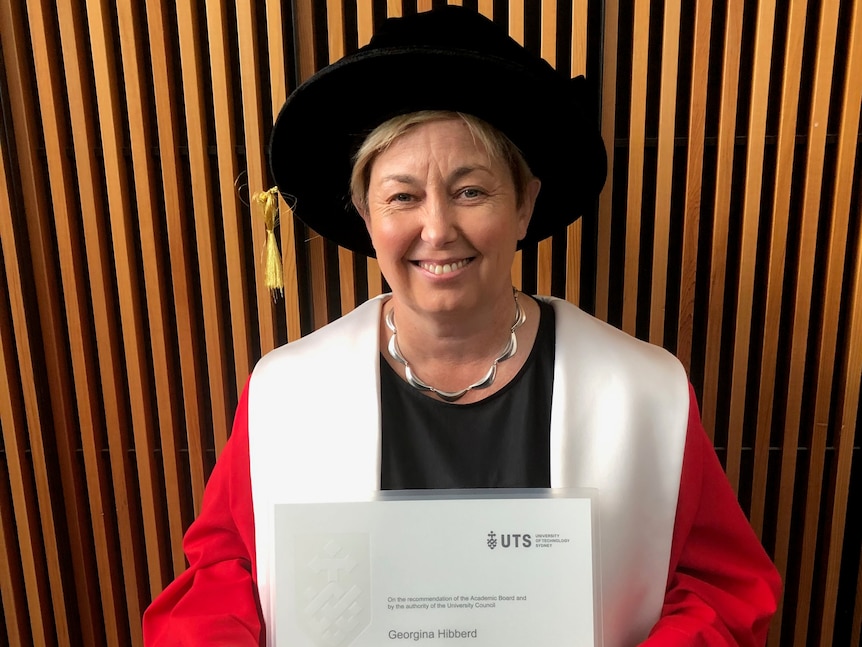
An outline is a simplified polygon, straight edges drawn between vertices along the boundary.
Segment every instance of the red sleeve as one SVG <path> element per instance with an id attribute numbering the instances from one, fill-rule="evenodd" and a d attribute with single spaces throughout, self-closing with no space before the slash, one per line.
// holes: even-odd
<path id="1" fill-rule="evenodd" d="M 143 622 L 144 644 L 149 647 L 208 645 L 259 646 L 263 644 L 262 621 L 256 587 L 254 525 L 249 467 L 247 385 L 239 403 L 232 433 L 207 483 L 200 514 L 185 534 L 183 545 L 190 567 L 156 598 L 144 614 Z"/>
<path id="2" fill-rule="evenodd" d="M 765 645 L 770 620 L 776 608 L 781 585 L 779 576 L 743 513 L 701 423 L 695 398 L 692 391 L 689 419 L 665 600 L 660 619 L 643 645 L 650 647 L 703 646 L 729 646 L 752 647 Z"/>

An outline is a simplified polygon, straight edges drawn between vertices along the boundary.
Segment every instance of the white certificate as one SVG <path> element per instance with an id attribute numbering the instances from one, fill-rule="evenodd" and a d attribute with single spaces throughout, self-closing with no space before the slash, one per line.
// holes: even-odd
<path id="1" fill-rule="evenodd" d="M 372 501 L 348 503 L 286 504 L 275 507 L 276 552 L 274 645 L 281 647 L 380 647 L 384 645 L 427 645 L 595 647 L 599 642 L 594 536 L 595 505 L 591 493 L 582 491 L 486 491 L 466 495 L 439 492 L 412 497 L 394 496 Z"/>

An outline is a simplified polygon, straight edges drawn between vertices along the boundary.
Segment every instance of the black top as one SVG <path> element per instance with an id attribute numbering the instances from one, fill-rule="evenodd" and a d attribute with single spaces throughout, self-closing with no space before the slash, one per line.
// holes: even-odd
<path id="1" fill-rule="evenodd" d="M 382 409 L 381 488 L 385 490 L 438 488 L 531 487 L 550 487 L 550 424 L 554 360 L 555 328 L 554 313 L 551 305 L 540 301 L 540 321 L 534 345 L 524 365 L 511 382 L 488 398 L 469 404 L 448 403 L 429 397 L 407 384 L 381 356 L 381 405 Z"/>

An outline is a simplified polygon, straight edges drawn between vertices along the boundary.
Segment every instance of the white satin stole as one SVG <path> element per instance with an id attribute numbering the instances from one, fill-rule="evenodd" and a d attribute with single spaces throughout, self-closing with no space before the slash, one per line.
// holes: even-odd
<path id="1" fill-rule="evenodd" d="M 593 487 L 599 491 L 602 633 L 604 647 L 629 647 L 642 641 L 659 617 L 665 591 L 689 409 L 688 380 L 680 363 L 666 351 L 631 337 L 560 300 L 548 299 L 556 311 L 556 342 L 551 427 L 551 485 L 562 488 Z M 274 645 L 274 552 L 273 511 L 276 503 L 364 500 L 380 486 L 380 413 L 378 328 L 384 294 L 318 331 L 267 354 L 256 366 L 249 385 L 249 419 L 250 464 L 255 522 L 258 587 L 267 631 L 267 647 Z"/>

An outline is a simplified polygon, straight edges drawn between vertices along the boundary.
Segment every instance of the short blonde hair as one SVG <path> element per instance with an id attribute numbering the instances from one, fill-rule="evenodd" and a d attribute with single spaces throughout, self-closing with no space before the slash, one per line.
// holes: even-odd
<path id="1" fill-rule="evenodd" d="M 500 131 L 486 122 L 472 115 L 459 112 L 439 110 L 424 110 L 397 116 L 390 119 L 377 126 L 365 139 L 354 157 L 350 183 L 351 198 L 357 204 L 367 207 L 368 191 L 372 164 L 378 155 L 383 152 L 395 141 L 413 127 L 430 122 L 460 119 L 465 123 L 474 139 L 480 142 L 492 160 L 502 162 L 509 168 L 516 192 L 517 205 L 521 206 L 529 183 L 534 177 L 526 161 L 518 148 Z"/>

